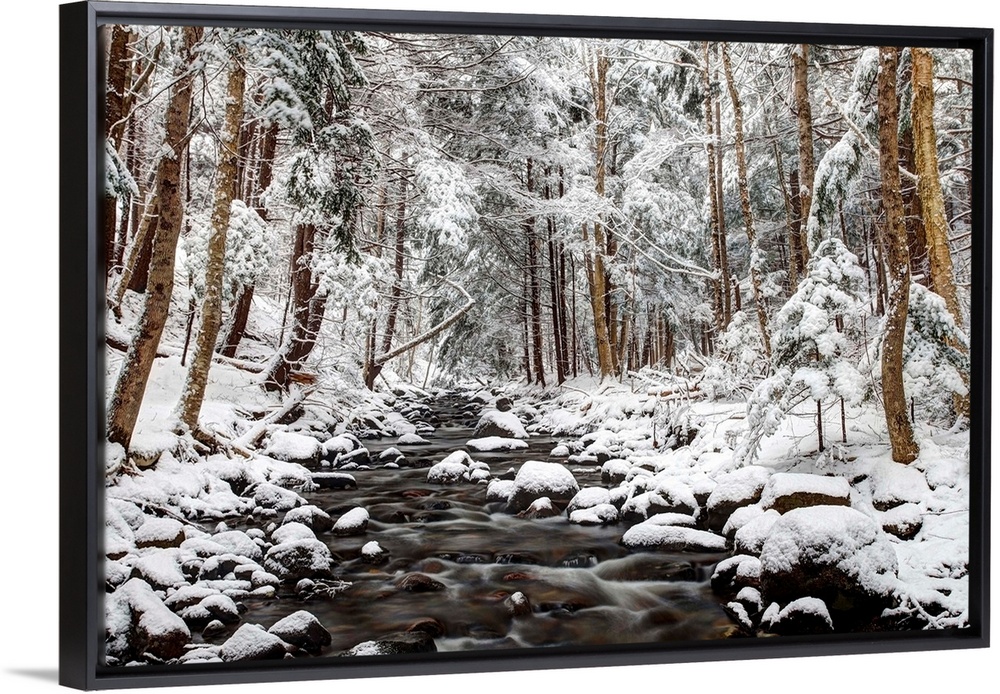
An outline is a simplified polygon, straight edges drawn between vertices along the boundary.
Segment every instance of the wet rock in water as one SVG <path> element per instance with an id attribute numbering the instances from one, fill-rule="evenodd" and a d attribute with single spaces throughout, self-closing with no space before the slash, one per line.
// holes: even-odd
<path id="1" fill-rule="evenodd" d="M 761 466 L 747 466 L 719 476 L 716 486 L 710 495 L 706 504 L 708 513 L 707 522 L 710 529 L 714 531 L 722 531 L 730 515 L 738 508 L 755 504 L 759 501 L 770 474 L 769 470 Z"/>
<path id="2" fill-rule="evenodd" d="M 615 506 L 609 503 L 606 503 L 582 509 L 573 510 L 569 515 L 569 522 L 581 525 L 605 525 L 617 522 L 619 519 L 619 511 Z"/>
<path id="3" fill-rule="evenodd" d="M 515 617 L 527 616 L 533 613 L 529 599 L 521 592 L 515 592 L 509 596 L 504 600 L 504 604 L 510 614 Z"/>
<path id="4" fill-rule="evenodd" d="M 430 635 L 419 631 L 412 631 L 387 635 L 375 640 L 367 641 L 357 645 L 341 654 L 343 656 L 361 656 L 435 652 L 437 650 L 433 639 Z"/>
<path id="5" fill-rule="evenodd" d="M 547 497 L 553 502 L 558 503 L 563 502 L 568 503 L 579 490 L 579 485 L 571 472 L 561 464 L 529 460 L 522 464 L 516 475 L 512 492 L 508 502 L 507 512 L 516 513 L 527 509 L 536 498 Z"/>
<path id="6" fill-rule="evenodd" d="M 596 576 L 606 581 L 630 582 L 639 581 L 694 581 L 697 576 L 695 567 L 689 562 L 670 559 L 655 553 L 637 553 L 614 559 L 604 561 L 595 566 L 593 571 Z"/>
<path id="7" fill-rule="evenodd" d="M 219 655 L 222 660 L 228 662 L 248 660 L 259 660 L 280 659 L 284 657 L 286 652 L 285 643 L 278 637 L 269 633 L 260 625 L 244 624 L 222 645 L 219 651 Z"/>
<path id="8" fill-rule="evenodd" d="M 333 564 L 332 554 L 326 544 L 315 539 L 301 539 L 275 545 L 267 553 L 264 563 L 264 569 L 286 582 L 297 581 L 303 578 L 325 577 L 330 575 Z"/>
<path id="9" fill-rule="evenodd" d="M 296 523 L 303 525 L 316 532 L 324 532 L 330 530 L 333 526 L 333 521 L 329 514 L 314 505 L 306 505 L 291 510 L 286 513 L 282 521 L 283 524 Z"/>
<path id="10" fill-rule="evenodd" d="M 762 493 L 760 504 L 765 510 L 773 509 L 782 514 L 796 508 L 826 505 L 850 506 L 850 484 L 846 478 L 800 473 L 774 473 L 768 480 Z"/>
<path id="11" fill-rule="evenodd" d="M 712 553 L 726 551 L 725 539 L 721 536 L 707 531 L 661 522 L 658 516 L 654 516 L 648 520 L 638 524 L 626 531 L 621 540 L 621 544 L 632 550 L 641 550 Z"/>
<path id="12" fill-rule="evenodd" d="M 215 637 L 223 633 L 227 630 L 227 626 L 222 621 L 214 620 L 208 623 L 201 631 L 203 638 L 210 639 Z"/>
<path id="13" fill-rule="evenodd" d="M 793 601 L 775 614 L 773 610 L 762 621 L 762 625 L 768 632 L 781 635 L 812 634 L 826 634 L 834 631 L 834 626 L 827 605 L 820 599 L 809 597 L 804 597 Z"/>
<path id="14" fill-rule="evenodd" d="M 179 547 L 185 539 L 184 524 L 172 518 L 162 518 L 148 517 L 145 521 L 134 533 L 134 539 L 136 547 L 140 548 L 159 547 L 157 548 Z"/>
<path id="15" fill-rule="evenodd" d="M 352 475 L 342 472 L 326 472 L 324 473 L 313 473 L 311 477 L 314 484 L 321 488 L 330 489 L 357 489 L 357 484 L 356 480 Z"/>
<path id="16" fill-rule="evenodd" d="M 559 562 L 559 566 L 570 568 L 590 568 L 598 565 L 598 560 L 596 556 L 588 552 L 576 552 L 565 557 Z"/>
<path id="17" fill-rule="evenodd" d="M 780 517 L 780 513 L 774 509 L 770 509 L 747 523 L 734 533 L 733 542 L 733 551 L 737 554 L 760 556 L 764 542 L 774 525 Z"/>
<path id="18" fill-rule="evenodd" d="M 469 466 L 472 461 L 468 453 L 464 451 L 454 451 L 429 469 L 427 479 L 429 483 L 449 485 L 463 481 L 469 470 Z"/>
<path id="19" fill-rule="evenodd" d="M 317 654 L 325 647 L 332 643 L 332 637 L 330 633 L 311 612 L 300 610 L 280 620 L 268 629 L 268 632 L 284 641 L 313 654 Z"/>
<path id="20" fill-rule="evenodd" d="M 403 577 L 397 581 L 396 586 L 404 591 L 416 593 L 433 592 L 444 590 L 446 585 L 421 573 L 412 573 Z"/>
<path id="21" fill-rule="evenodd" d="M 265 456 L 278 460 L 306 465 L 310 465 L 318 463 L 323 452 L 323 445 L 316 438 L 307 435 L 283 431 L 275 431 L 271 436 L 269 441 L 263 452 Z"/>
<path id="22" fill-rule="evenodd" d="M 363 468 L 371 464 L 371 455 L 367 448 L 362 447 L 349 452 L 339 455 L 335 462 L 337 467 L 342 469 L 348 466 L 352 466 L 356 468 Z"/>
<path id="23" fill-rule="evenodd" d="M 752 634 L 755 630 L 755 626 L 752 618 L 745 605 L 739 602 L 733 601 L 723 605 L 723 609 L 738 626 L 738 630 L 734 633 L 729 634 L 729 636 L 747 636 Z"/>
<path id="24" fill-rule="evenodd" d="M 333 528 L 333 534 L 340 536 L 360 535 L 366 532 L 370 517 L 368 511 L 362 507 L 357 507 L 343 514 L 336 522 Z"/>
<path id="25" fill-rule="evenodd" d="M 761 565 L 761 592 L 766 602 L 786 603 L 801 597 L 812 597 L 825 601 L 830 608 L 833 620 L 838 629 L 859 627 L 894 605 L 898 565 L 895 550 L 885 534 L 868 516 L 846 506 L 817 506 L 791 510 L 779 518 L 765 540 L 760 557 Z"/>
<path id="26" fill-rule="evenodd" d="M 536 555 L 532 553 L 522 552 L 503 552 L 496 555 L 494 559 L 495 563 L 500 564 L 517 564 L 538 565 L 542 564 L 541 559 Z"/>
<path id="27" fill-rule="evenodd" d="M 388 559 L 388 552 L 376 541 L 370 541 L 363 546 L 361 550 L 361 558 L 365 563 L 374 564 L 382 563 Z"/>
<path id="28" fill-rule="evenodd" d="M 473 438 L 477 439 L 489 437 L 495 437 L 521 439 L 527 439 L 528 435 L 523 425 L 516 415 L 511 412 L 488 411 L 482 414 L 473 433 Z"/>
<path id="29" fill-rule="evenodd" d="M 160 599 L 149 584 L 139 578 L 132 578 L 105 598 L 105 628 L 110 636 L 106 643 L 106 651 L 109 656 L 123 662 L 133 660 L 147 653 L 157 658 L 165 660 L 179 657 L 191 639 L 191 633 L 182 618 L 172 612 Z"/>
<path id="30" fill-rule="evenodd" d="M 710 581 L 713 591 L 728 598 L 732 598 L 741 590 L 746 587 L 760 588 L 761 561 L 756 557 L 745 555 L 737 555 L 723 560 L 716 567 Z"/>
<path id="31" fill-rule="evenodd" d="M 892 508 L 881 515 L 881 524 L 884 531 L 902 540 L 909 540 L 914 538 L 921 530 L 923 523 L 923 514 L 920 506 L 911 503 L 907 503 Z"/>
<path id="32" fill-rule="evenodd" d="M 441 638 L 445 633 L 445 625 L 439 620 L 432 617 L 427 617 L 418 620 L 406 628 L 406 632 L 418 632 L 426 634 L 434 638 Z"/>
<path id="33" fill-rule="evenodd" d="M 496 399 L 495 403 L 495 407 L 498 411 L 503 412 L 507 412 L 511 410 L 513 406 L 513 402 L 510 398 L 505 396 L 501 396 Z"/>

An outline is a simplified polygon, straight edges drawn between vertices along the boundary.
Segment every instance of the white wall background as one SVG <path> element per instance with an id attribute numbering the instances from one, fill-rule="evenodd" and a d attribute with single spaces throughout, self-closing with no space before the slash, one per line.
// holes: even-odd
<path id="1" fill-rule="evenodd" d="M 55 272 L 58 247 L 57 161 L 58 95 L 58 2 L 54 0 L 15 0 L 4 5 L 4 35 L 0 41 L 0 231 L 0 354 L 0 413 L 0 514 L 0 658 L 0 682 L 8 693 L 57 690 L 57 525 L 58 511 L 57 396 L 58 285 Z M 906 692 L 915 694 L 990 689 L 1000 661 L 991 650 L 790 659 L 760 661 L 398 678 L 367 680 L 184 688 L 188 692 L 325 692 L 346 687 L 372 693 L 406 691 L 455 692 L 620 691 L 623 686 L 654 692 L 738 691 L 742 694 L 795 690 L 822 693 Z M 686 18 L 997 27 L 999 12 L 992 3 L 975 0 L 924 2 L 889 0 L 829 0 L 822 2 L 794 0 L 714 0 L 693 3 L 643 2 L 639 0 L 512 0 L 482 4 L 451 0 L 245 0 L 255 4 L 568 14 L 679 17 Z M 231 0 L 215 0 L 221 4 L 242 4 Z"/>

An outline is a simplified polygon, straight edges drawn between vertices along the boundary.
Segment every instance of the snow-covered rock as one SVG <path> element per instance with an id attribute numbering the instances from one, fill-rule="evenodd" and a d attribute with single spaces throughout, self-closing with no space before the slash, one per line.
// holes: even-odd
<path id="1" fill-rule="evenodd" d="M 369 512 L 365 509 L 360 507 L 356 507 L 343 514 L 335 523 L 333 529 L 334 534 L 342 536 L 365 534 L 370 519 Z"/>
<path id="2" fill-rule="evenodd" d="M 296 507 L 305 503 L 303 499 L 295 492 L 281 487 L 271 483 L 261 483 L 255 488 L 253 499 L 257 506 L 280 511 L 286 511 Z"/>
<path id="3" fill-rule="evenodd" d="M 527 439 L 528 435 L 522 423 L 513 412 L 488 411 L 483 413 L 474 431 L 473 438 L 499 437 L 504 438 Z"/>
<path id="4" fill-rule="evenodd" d="M 357 489 L 357 483 L 355 477 L 345 472 L 325 472 L 321 473 L 313 473 L 311 478 L 313 483 L 321 488 L 330 489 Z"/>
<path id="5" fill-rule="evenodd" d="M 604 463 L 601 468 L 601 480 L 603 485 L 616 486 L 626 480 L 632 468 L 631 464 L 624 460 L 620 459 L 613 459 Z"/>
<path id="6" fill-rule="evenodd" d="M 164 605 L 151 586 L 141 579 L 131 578 L 105 599 L 105 627 L 110 637 L 106 643 L 107 655 L 124 663 L 147 653 L 161 659 L 169 659 L 179 657 L 191 639 L 190 630 L 181 618 Z"/>
<path id="7" fill-rule="evenodd" d="M 240 556 L 245 557 L 255 562 L 261 561 L 263 557 L 263 553 L 261 547 L 251 538 L 244 532 L 237 530 L 228 530 L 212 535 L 211 541 L 224 547 L 227 551 Z"/>
<path id="8" fill-rule="evenodd" d="M 185 539 L 185 531 L 184 526 L 180 521 L 170 518 L 147 517 L 144 523 L 135 531 L 134 536 L 135 545 L 139 548 L 154 547 L 164 548 L 180 546 Z"/>
<path id="9" fill-rule="evenodd" d="M 462 481 L 469 470 L 469 465 L 473 462 L 466 451 L 454 451 L 428 470 L 427 481 L 436 484 L 454 484 Z"/>
<path id="10" fill-rule="evenodd" d="M 133 564 L 133 570 L 136 575 L 154 588 L 161 589 L 186 585 L 188 580 L 183 571 L 181 565 L 182 557 L 177 549 L 172 548 L 156 551 L 136 559 Z"/>
<path id="11" fill-rule="evenodd" d="M 609 503 L 603 503 L 585 508 L 576 509 L 569 513 L 569 522 L 583 525 L 604 525 L 617 522 L 619 518 L 619 511 L 615 506 Z"/>
<path id="12" fill-rule="evenodd" d="M 376 564 L 385 559 L 388 553 L 378 542 L 373 540 L 362 546 L 361 551 L 361 559 L 368 563 Z"/>
<path id="13" fill-rule="evenodd" d="M 531 502 L 527 508 L 517 514 L 518 518 L 535 519 L 550 518 L 559 515 L 559 511 L 554 507 L 550 498 L 546 497 L 540 497 Z"/>
<path id="14" fill-rule="evenodd" d="M 324 450 L 323 445 L 314 437 L 292 432 L 282 431 L 275 431 L 271 436 L 269 441 L 263 452 L 266 456 L 278 460 L 303 464 L 314 464 L 318 462 Z"/>
<path id="15" fill-rule="evenodd" d="M 729 597 L 734 597 L 745 587 L 759 588 L 760 583 L 761 563 L 757 557 L 746 555 L 735 555 L 718 563 L 711 578 L 711 585 L 714 592 Z"/>
<path id="16" fill-rule="evenodd" d="M 765 601 L 784 604 L 800 597 L 818 597 L 831 607 L 836 625 L 838 614 L 845 616 L 849 611 L 851 621 L 874 617 L 894 604 L 897 581 L 898 561 L 892 544 L 875 522 L 860 512 L 844 506 L 815 506 L 791 510 L 777 520 L 764 542 L 761 553 L 761 591 Z"/>
<path id="17" fill-rule="evenodd" d="M 571 500 L 566 509 L 567 514 L 571 515 L 574 511 L 593 507 L 604 504 L 610 504 L 610 492 L 606 489 L 602 487 L 586 487 L 579 490 Z"/>
<path id="18" fill-rule="evenodd" d="M 322 648 L 331 644 L 332 640 L 331 634 L 311 612 L 301 610 L 291 614 L 275 623 L 267 631 L 281 640 L 314 654 L 318 654 Z"/>
<path id="19" fill-rule="evenodd" d="M 628 529 L 621 539 L 621 544 L 633 550 L 684 552 L 724 552 L 726 548 L 725 540 L 722 536 L 706 531 L 679 525 L 674 525 L 672 516 L 681 514 L 665 514 L 665 517 L 655 516 Z"/>
<path id="20" fill-rule="evenodd" d="M 769 509 L 744 525 L 734 533 L 733 542 L 733 551 L 737 554 L 759 556 L 765 541 L 774 524 L 780 517 L 780 513 L 773 509 Z"/>
<path id="21" fill-rule="evenodd" d="M 327 577 L 330 573 L 333 563 L 332 555 L 327 545 L 317 539 L 300 539 L 279 544 L 272 547 L 265 557 L 264 568 L 286 582 L 296 581 L 303 578 Z"/>
<path id="22" fill-rule="evenodd" d="M 770 475 L 770 470 L 761 466 L 747 466 L 719 476 L 717 484 L 707 500 L 708 525 L 712 530 L 721 531 L 730 515 L 738 508 L 751 505 L 759 501 L 765 485 Z"/>
<path id="23" fill-rule="evenodd" d="M 572 473 L 562 464 L 528 460 L 521 465 L 514 480 L 514 486 L 508 504 L 508 511 L 516 513 L 526 509 L 536 498 L 547 497 L 554 502 L 569 502 L 579 490 L 579 485 Z"/>
<path id="24" fill-rule="evenodd" d="M 884 531 L 902 540 L 909 540 L 915 537 L 923 527 L 923 511 L 919 505 L 910 502 L 894 507 L 881 514 L 881 524 Z"/>
<path id="25" fill-rule="evenodd" d="M 499 452 L 519 450 L 528 450 L 528 443 L 522 440 L 513 438 L 505 438 L 497 436 L 490 436 L 488 437 L 471 439 L 467 442 L 467 446 L 472 450 L 478 452 Z"/>
<path id="26" fill-rule="evenodd" d="M 498 501 L 508 502 L 514 489 L 514 480 L 494 479 L 488 485 L 486 493 L 486 498 L 487 502 Z"/>
<path id="27" fill-rule="evenodd" d="M 296 522 L 290 522 L 284 524 L 273 531 L 271 535 L 272 543 L 279 544 L 301 540 L 315 540 L 316 536 L 313 530 L 304 524 Z"/>
<path id="28" fill-rule="evenodd" d="M 810 506 L 831 505 L 850 506 L 850 485 L 847 478 L 799 473 L 774 473 L 768 480 L 762 493 L 760 502 L 763 509 L 773 509 L 781 514 L 793 509 Z"/>
<path id="29" fill-rule="evenodd" d="M 397 445 L 429 445 L 430 441 L 415 433 L 407 433 L 400 436 L 397 441 Z"/>
<path id="30" fill-rule="evenodd" d="M 220 647 L 219 655 L 224 662 L 251 660 L 280 659 L 284 657 L 286 651 L 286 647 L 282 639 L 266 631 L 258 625 L 244 624 Z"/>
<path id="31" fill-rule="evenodd" d="M 870 475 L 873 506 L 880 511 L 885 511 L 905 503 L 919 503 L 930 494 L 930 489 L 923 472 L 913 466 L 909 466 L 889 461 L 878 461 L 872 468 Z"/>
<path id="32" fill-rule="evenodd" d="M 780 610 L 776 615 L 769 615 L 766 628 L 769 632 L 782 635 L 805 634 L 820 634 L 831 633 L 834 629 L 833 622 L 826 604 L 821 600 L 811 597 L 803 597 L 793 601 Z"/>
<path id="33" fill-rule="evenodd" d="M 316 532 L 325 532 L 333 527 L 333 520 L 325 511 L 313 505 L 306 505 L 291 510 L 286 513 L 282 521 L 283 524 L 298 523 L 307 527 Z"/>

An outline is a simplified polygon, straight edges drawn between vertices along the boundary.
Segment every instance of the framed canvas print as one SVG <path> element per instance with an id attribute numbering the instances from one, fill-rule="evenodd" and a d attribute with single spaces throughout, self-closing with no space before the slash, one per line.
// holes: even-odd
<path id="1" fill-rule="evenodd" d="M 81 2 L 61 6 L 60 224 L 60 681 L 82 689 L 431 674 L 982 647 L 988 645 L 992 29 L 195 5 Z"/>

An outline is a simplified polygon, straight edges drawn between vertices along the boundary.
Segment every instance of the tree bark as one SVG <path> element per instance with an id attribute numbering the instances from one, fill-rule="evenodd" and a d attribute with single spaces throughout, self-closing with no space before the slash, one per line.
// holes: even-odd
<path id="1" fill-rule="evenodd" d="M 188 135 L 191 109 L 194 54 L 193 49 L 204 30 L 199 27 L 183 27 L 183 41 L 168 100 L 166 119 L 165 154 L 158 163 L 154 180 L 154 198 L 159 212 L 152 237 L 152 254 L 145 302 L 142 313 L 135 326 L 131 342 L 110 400 L 107 425 L 107 439 L 129 449 L 145 388 L 167 316 L 173 289 L 175 251 L 184 216 L 180 186 L 181 154 Z"/>
<path id="2" fill-rule="evenodd" d="M 770 361 L 771 354 L 770 337 L 763 287 L 762 268 L 763 257 L 758 242 L 754 216 L 750 200 L 744 138 L 743 110 L 741 100 L 735 84 L 727 45 L 723 43 L 722 52 L 723 64 L 730 97 L 733 105 L 735 125 L 735 148 L 741 204 L 750 250 L 750 272 L 759 327 L 766 358 Z"/>
<path id="3" fill-rule="evenodd" d="M 200 323 L 192 360 L 177 408 L 178 419 L 191 431 L 198 430 L 198 419 L 204 398 L 211 362 L 222 321 L 222 301 L 226 243 L 233 200 L 237 193 L 239 181 L 239 149 L 246 73 L 241 62 L 242 53 L 238 50 L 231 60 L 227 86 L 227 98 L 224 120 L 220 135 L 218 163 L 205 280 L 205 294 L 201 308 Z"/>
<path id="4" fill-rule="evenodd" d="M 814 151 L 812 129 L 812 117 L 808 86 L 808 65 L 809 45 L 800 44 L 792 50 L 793 75 L 799 146 L 799 166 L 798 170 L 800 206 L 799 225 L 800 234 L 799 245 L 801 257 L 801 268 L 807 266 L 811 251 L 807 227 L 811 209 L 815 171 Z"/>
<path id="5" fill-rule="evenodd" d="M 603 220 L 599 218 L 593 222 L 593 246 L 589 243 L 588 224 L 583 224 L 583 236 L 585 244 L 585 263 L 591 304 L 594 316 L 594 326 L 599 370 L 602 379 L 614 373 L 614 358 L 612 352 L 607 313 L 608 278 L 605 263 L 607 244 Z M 590 76 L 595 105 L 595 192 L 600 199 L 605 195 L 607 144 L 607 73 L 610 61 L 602 49 L 595 58 Z"/>
<path id="6" fill-rule="evenodd" d="M 716 147 L 717 138 L 715 133 L 709 46 L 709 42 L 703 42 L 704 68 L 704 110 L 707 140 L 706 146 L 707 154 L 708 189 L 710 216 L 709 223 L 713 265 L 717 276 L 712 281 L 714 324 L 716 336 L 726 328 L 725 294 L 728 293 L 728 279 L 724 269 L 721 242 L 722 237 L 720 222 L 719 196 L 718 189 L 722 182 L 718 180 L 717 152 Z"/>
<path id="7" fill-rule="evenodd" d="M 402 294 L 402 287 L 405 265 L 405 239 L 406 201 L 408 182 L 405 175 L 401 175 L 399 185 L 399 197 L 397 203 L 394 250 L 394 280 L 391 290 L 385 331 L 382 342 L 382 352 L 387 352 L 391 349 L 395 331 Z M 373 350 L 370 361 L 365 367 L 365 383 L 369 390 L 374 388 L 375 381 L 384 366 L 375 361 L 375 355 Z"/>
<path id="8" fill-rule="evenodd" d="M 529 216 L 524 223 L 524 229 L 528 252 L 527 256 L 530 292 L 532 351 L 536 383 L 544 387 L 545 383 L 543 352 L 543 339 L 541 323 L 541 309 L 538 249 L 534 216 Z M 532 173 L 533 165 L 532 159 L 528 158 L 526 164 L 526 186 L 529 197 L 533 197 L 534 191 L 534 181 Z"/>
<path id="9" fill-rule="evenodd" d="M 898 104 L 896 90 L 898 59 L 898 48 L 882 46 L 880 50 L 880 66 L 878 84 L 879 145 L 882 195 L 886 212 L 887 277 L 889 285 L 889 294 L 882 348 L 882 394 L 893 460 L 902 463 L 911 463 L 919 454 L 908 415 L 902 376 L 902 356 L 907 314 L 910 283 L 910 269 L 904 220 L 899 169 L 898 134 Z"/>

